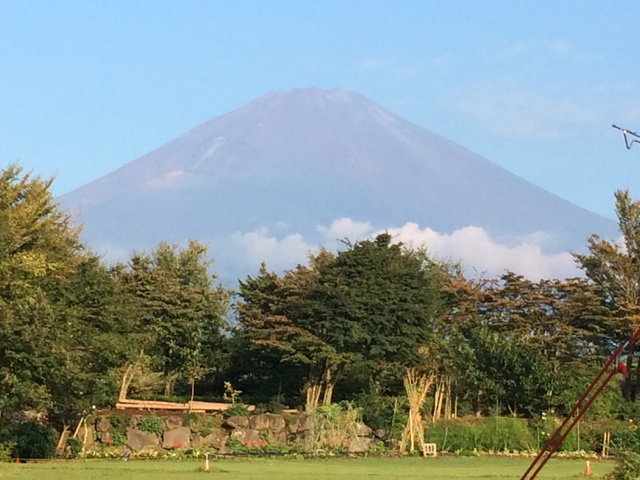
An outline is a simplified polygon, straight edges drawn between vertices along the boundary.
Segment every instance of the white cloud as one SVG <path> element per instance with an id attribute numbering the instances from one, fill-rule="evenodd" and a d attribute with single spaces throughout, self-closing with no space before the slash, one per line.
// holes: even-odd
<path id="1" fill-rule="evenodd" d="M 547 233 L 535 232 L 508 246 L 498 243 L 483 228 L 471 226 L 457 230 L 450 234 L 439 233 L 429 228 L 421 228 L 415 223 L 408 223 L 401 227 L 396 227 L 375 231 L 369 222 L 359 222 L 345 217 L 332 222 L 330 226 L 318 226 L 316 230 L 324 236 L 323 246 L 332 250 L 343 248 L 339 243 L 340 239 L 365 240 L 386 231 L 397 241 L 413 247 L 425 247 L 430 255 L 438 259 L 460 261 L 464 266 L 468 276 L 473 276 L 477 273 L 492 279 L 509 270 L 536 281 L 542 278 L 564 278 L 582 275 L 576 266 L 570 253 L 545 254 L 542 249 Z M 318 247 L 298 233 L 288 235 L 280 239 L 270 234 L 266 228 L 246 233 L 235 233 L 232 239 L 237 248 L 237 254 L 244 266 L 254 270 L 264 260 L 270 270 L 284 270 L 306 262 L 308 252 L 317 251 Z"/>
<path id="2" fill-rule="evenodd" d="M 277 271 L 291 268 L 300 263 L 306 263 L 307 253 L 316 248 L 306 243 L 302 236 L 298 233 L 288 235 L 281 239 L 269 235 L 268 228 L 263 228 L 243 234 L 239 232 L 233 233 L 232 238 L 235 245 L 240 248 L 238 262 L 251 269 L 256 269 L 264 261 L 267 265 L 268 269 Z"/>
<path id="3" fill-rule="evenodd" d="M 347 239 L 351 241 L 354 241 L 366 239 L 372 233 L 373 228 L 369 222 L 359 222 L 345 217 L 333 221 L 329 227 L 318 225 L 316 230 L 324 236 L 327 241 L 332 242 L 336 240 L 342 240 Z"/>
<path id="4" fill-rule="evenodd" d="M 542 252 L 541 245 L 533 242 L 546 236 L 541 233 L 533 234 L 515 246 L 509 247 L 496 242 L 480 227 L 469 226 L 455 231 L 451 234 L 441 234 L 429 228 L 420 229 L 416 223 L 407 223 L 402 227 L 385 230 L 392 235 L 395 241 L 416 247 L 424 246 L 431 256 L 462 262 L 469 276 L 475 271 L 483 274 L 487 277 L 495 277 L 509 270 L 536 281 L 542 278 L 566 278 L 580 275 L 580 271 L 577 269 L 570 252 L 548 255 Z"/>

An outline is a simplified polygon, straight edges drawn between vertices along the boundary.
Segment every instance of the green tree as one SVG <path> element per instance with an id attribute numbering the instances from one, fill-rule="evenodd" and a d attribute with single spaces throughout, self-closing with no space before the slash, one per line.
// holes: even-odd
<path id="1" fill-rule="evenodd" d="M 283 362 L 305 366 L 308 371 L 305 386 L 307 410 L 313 410 L 319 403 L 326 404 L 331 402 L 334 388 L 344 368 L 355 361 L 367 367 L 369 382 L 374 390 L 381 391 L 401 382 L 405 367 L 415 365 L 421 358 L 419 350 L 433 338 L 436 318 L 441 307 L 435 263 L 430 261 L 423 252 L 411 250 L 392 243 L 390 235 L 382 234 L 373 240 L 355 243 L 336 255 L 323 251 L 311 257 L 309 267 L 299 266 L 280 277 L 263 269 L 258 275 L 240 283 L 239 322 L 245 334 L 254 344 L 278 353 Z"/>
<path id="2" fill-rule="evenodd" d="M 615 193 L 615 209 L 619 228 L 623 238 L 623 245 L 603 239 L 593 234 L 588 241 L 589 254 L 574 254 L 576 261 L 584 270 L 588 278 L 601 287 L 611 308 L 615 310 L 616 322 L 612 322 L 612 339 L 617 343 L 627 340 L 640 325 L 640 204 L 633 201 L 627 190 L 620 190 Z M 636 399 L 640 385 L 640 370 L 637 359 L 640 349 L 634 344 L 627 355 L 627 369 L 630 374 L 623 387 L 624 396 L 631 401 Z"/>
<path id="3" fill-rule="evenodd" d="M 13 412 L 28 409 L 42 410 L 55 404 L 53 385 L 55 373 L 64 372 L 68 359 L 66 352 L 69 342 L 66 325 L 56 316 L 50 285 L 63 283 L 76 267 L 82 247 L 78 237 L 79 230 L 72 227 L 70 217 L 57 207 L 50 192 L 51 179 L 43 179 L 30 173 L 24 173 L 20 166 L 13 164 L 0 172 L 0 420 Z"/>
<path id="4" fill-rule="evenodd" d="M 206 373 L 220 369 L 222 362 L 223 329 L 227 326 L 225 317 L 228 309 L 230 296 L 227 289 L 215 284 L 217 277 L 210 272 L 211 262 L 207 257 L 208 247 L 192 239 L 186 248 L 180 249 L 175 245 L 161 243 L 151 253 L 135 252 L 127 265 L 117 265 L 112 272 L 121 290 L 127 294 L 131 307 L 137 319 L 136 332 L 138 350 L 152 357 L 153 365 L 165 374 L 165 394 L 172 394 L 175 380 L 182 378 L 188 381 L 193 399 L 196 380 Z"/>

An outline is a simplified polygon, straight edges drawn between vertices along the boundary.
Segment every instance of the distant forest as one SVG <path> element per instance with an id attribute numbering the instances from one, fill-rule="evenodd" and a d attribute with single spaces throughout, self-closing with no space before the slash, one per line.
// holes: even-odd
<path id="1" fill-rule="evenodd" d="M 181 246 L 160 243 L 150 251 L 133 252 L 126 262 L 108 265 L 82 241 L 68 214 L 57 207 L 50 190 L 52 179 L 44 179 L 13 164 L 0 171 L 0 429 L 19 420 L 25 411 L 45 412 L 52 426 L 69 425 L 93 410 L 112 407 L 120 395 L 141 399 L 222 399 L 226 381 L 243 402 L 308 410 L 346 400 L 362 408 L 365 421 L 375 427 L 406 395 L 402 379 L 409 368 L 435 377 L 426 408 L 432 420 L 470 415 L 510 415 L 524 417 L 566 414 L 585 387 L 619 343 L 626 341 L 640 324 L 640 207 L 624 190 L 615 193 L 615 208 L 624 245 L 620 246 L 594 236 L 588 239 L 588 254 L 574 256 L 586 277 L 532 282 L 513 271 L 496 278 L 466 278 L 460 265 L 431 258 L 426 251 L 394 243 L 387 233 L 365 241 L 346 243 L 339 252 L 321 250 L 310 255 L 308 263 L 279 274 L 262 265 L 258 274 L 241 280 L 234 291 L 219 284 L 207 245 L 195 240 Z M 594 415 L 622 418 L 635 418 L 640 382 L 638 350 L 632 347 L 622 359 L 629 376 L 618 375 L 593 406 Z"/>

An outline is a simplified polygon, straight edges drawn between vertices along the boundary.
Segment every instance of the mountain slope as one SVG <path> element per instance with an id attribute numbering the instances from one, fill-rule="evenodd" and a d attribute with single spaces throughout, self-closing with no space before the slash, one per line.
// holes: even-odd
<path id="1" fill-rule="evenodd" d="M 212 252 L 216 259 L 224 258 L 233 246 L 232 235 L 266 227 L 283 235 L 299 232 L 313 244 L 321 240 L 316 228 L 343 217 L 368 222 L 381 229 L 413 222 L 446 234 L 469 225 L 480 226 L 496 239 L 511 245 L 521 237 L 544 231 L 546 252 L 556 252 L 582 248 L 589 234 L 615 235 L 614 223 L 552 195 L 480 156 L 395 115 L 370 100 L 346 90 L 300 89 L 269 93 L 240 108 L 198 126 L 165 145 L 107 175 L 58 198 L 62 205 L 78 213 L 85 226 L 84 239 L 111 258 L 135 248 L 148 248 L 161 240 L 182 241 L 191 237 L 213 242 Z"/>

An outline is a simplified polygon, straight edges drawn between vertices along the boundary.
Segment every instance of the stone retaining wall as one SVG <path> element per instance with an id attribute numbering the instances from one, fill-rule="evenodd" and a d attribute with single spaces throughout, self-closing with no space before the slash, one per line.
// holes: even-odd
<path id="1" fill-rule="evenodd" d="M 247 447 L 261 447 L 272 445 L 305 444 L 309 436 L 312 420 L 308 414 L 259 414 L 248 416 L 233 416 L 226 418 L 219 414 L 152 414 L 157 425 L 159 434 L 141 430 L 140 425 L 144 418 L 149 417 L 149 413 L 138 412 L 125 416 L 118 410 L 99 415 L 79 436 L 87 439 L 85 446 L 86 451 L 95 451 L 117 445 L 124 451 L 154 450 L 160 452 L 170 450 L 184 450 L 194 446 L 218 454 L 233 454 L 227 443 L 232 439 Z M 367 453 L 373 441 L 382 441 L 385 432 L 373 432 L 371 428 L 363 424 L 356 424 L 347 438 L 340 438 L 340 445 L 352 453 Z M 336 440 L 327 436 L 325 440 L 328 444 Z"/>

